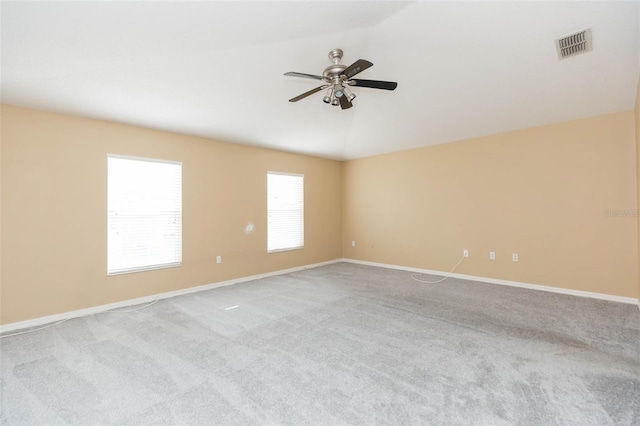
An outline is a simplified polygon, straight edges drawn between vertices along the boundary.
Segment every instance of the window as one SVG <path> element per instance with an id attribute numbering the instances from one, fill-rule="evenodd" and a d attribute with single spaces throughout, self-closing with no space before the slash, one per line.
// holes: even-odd
<path id="1" fill-rule="evenodd" d="M 268 244 L 268 253 L 279 251 L 301 249 L 304 245 L 304 192 L 303 175 L 299 175 L 268 172 L 267 178 Z"/>
<path id="2" fill-rule="evenodd" d="M 150 159 L 108 155 L 108 275 L 178 266 L 182 263 L 182 163 Z"/>

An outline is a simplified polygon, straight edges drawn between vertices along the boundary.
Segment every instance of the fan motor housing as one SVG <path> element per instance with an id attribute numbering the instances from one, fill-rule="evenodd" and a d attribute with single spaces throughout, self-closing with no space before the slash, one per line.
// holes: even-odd
<path id="1" fill-rule="evenodd" d="M 331 80 L 338 79 L 340 79 L 340 76 L 342 72 L 346 69 L 346 66 L 342 64 L 333 64 L 326 68 L 323 72 L 323 77 L 325 77 Z"/>

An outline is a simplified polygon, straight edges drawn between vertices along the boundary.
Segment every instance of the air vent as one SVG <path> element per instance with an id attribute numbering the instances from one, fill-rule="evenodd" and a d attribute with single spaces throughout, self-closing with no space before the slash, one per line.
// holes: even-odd
<path id="1" fill-rule="evenodd" d="M 556 46 L 558 57 L 560 60 L 593 50 L 592 49 L 592 41 L 591 28 L 584 30 L 567 36 L 556 40 Z"/>

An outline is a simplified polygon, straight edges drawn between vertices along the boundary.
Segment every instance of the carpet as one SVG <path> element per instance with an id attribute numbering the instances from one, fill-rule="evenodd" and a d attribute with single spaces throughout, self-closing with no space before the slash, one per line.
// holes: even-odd
<path id="1" fill-rule="evenodd" d="M 301 424 L 592 425 L 640 425 L 640 314 L 638 306 L 454 279 L 437 284 L 416 283 L 408 272 L 346 263 L 336 264 L 166 299 L 139 311 L 105 313 L 74 319 L 46 330 L 0 339 L 0 423 L 4 425 L 33 424 Z"/>

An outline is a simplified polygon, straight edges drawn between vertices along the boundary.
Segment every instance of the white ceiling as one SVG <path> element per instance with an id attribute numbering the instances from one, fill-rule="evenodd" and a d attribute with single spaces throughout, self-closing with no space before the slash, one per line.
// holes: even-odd
<path id="1" fill-rule="evenodd" d="M 59 2 L 1 1 L 1 96 L 4 103 L 79 115 L 229 141 L 339 159 L 351 159 L 614 112 L 633 109 L 640 66 L 640 1 L 560 2 L 372 2 L 350 1 L 314 2 L 297 1 L 163 2 Z M 345 110 L 322 103 L 322 92 L 293 104 L 286 100 L 317 86 L 317 81 L 282 76 L 287 70 L 320 75 L 329 62 L 326 54 L 336 46 L 345 50 L 344 64 L 363 58 L 375 63 L 357 78 L 398 81 L 398 89 L 392 92 L 363 88 L 355 89 L 354 109 Z M 558 61 L 554 39 L 590 27 L 593 32 L 593 52 Z"/>

